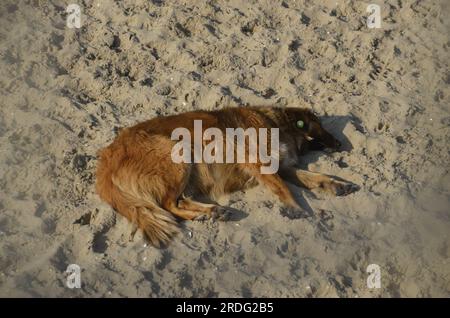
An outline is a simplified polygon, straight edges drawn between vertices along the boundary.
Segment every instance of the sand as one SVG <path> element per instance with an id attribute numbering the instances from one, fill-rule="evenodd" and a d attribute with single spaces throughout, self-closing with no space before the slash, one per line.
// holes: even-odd
<path id="1" fill-rule="evenodd" d="M 49 297 L 426 297 L 450 296 L 450 211 L 449 140 L 450 134 L 449 1 L 372 1 L 381 5 L 382 28 L 370 30 L 366 25 L 368 2 L 291 0 L 277 1 L 130 1 L 80 1 L 82 18 L 80 30 L 66 27 L 66 1 L 9 1 L 0 2 L 0 296 Z M 346 197 L 332 197 L 291 186 L 306 213 L 284 216 L 278 199 L 263 187 L 237 193 L 221 201 L 237 210 L 231 222 L 186 222 L 174 242 L 162 251 L 146 245 L 140 232 L 130 241 L 131 225 L 98 198 L 94 191 L 96 152 L 113 140 L 118 129 L 156 116 L 200 109 L 217 109 L 225 106 L 244 107 L 248 105 L 308 106 L 322 116 L 324 126 L 344 141 L 345 151 L 329 155 L 316 151 L 305 157 L 303 163 L 311 170 L 335 175 L 358 184 L 362 189 Z M 68 289 L 65 270 L 70 263 L 81 267 L 81 289 Z M 367 287 L 367 265 L 380 265 L 381 289 Z"/>

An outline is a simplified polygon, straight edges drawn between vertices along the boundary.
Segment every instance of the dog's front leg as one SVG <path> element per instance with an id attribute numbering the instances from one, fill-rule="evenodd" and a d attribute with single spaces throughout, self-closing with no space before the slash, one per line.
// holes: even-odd
<path id="1" fill-rule="evenodd" d="M 335 195 L 339 196 L 347 195 L 355 191 L 359 188 L 357 186 L 349 182 L 340 181 L 326 175 L 320 173 L 312 172 L 305 170 L 293 168 L 287 168 L 282 170 L 281 175 L 289 181 L 297 185 L 311 190 L 314 189 L 320 189 Z"/>
<path id="2" fill-rule="evenodd" d="M 290 191 L 282 178 L 277 173 L 271 174 L 261 174 L 258 166 L 247 166 L 247 171 L 250 175 L 255 177 L 259 182 L 266 186 L 274 193 L 278 196 L 280 200 L 288 206 L 297 209 L 301 209 Z"/>

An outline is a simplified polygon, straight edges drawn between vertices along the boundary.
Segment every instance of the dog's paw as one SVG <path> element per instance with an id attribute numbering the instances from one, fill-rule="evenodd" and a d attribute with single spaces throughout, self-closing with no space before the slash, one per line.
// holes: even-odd
<path id="1" fill-rule="evenodd" d="M 211 213 L 211 219 L 221 221 L 227 221 L 231 219 L 232 213 L 228 208 L 220 206 L 215 206 Z"/>
<path id="2" fill-rule="evenodd" d="M 355 184 L 347 182 L 335 181 L 333 181 L 331 188 L 335 195 L 338 196 L 345 196 L 359 190 L 359 186 Z"/>
<path id="3" fill-rule="evenodd" d="M 210 219 L 214 221 L 226 221 L 230 220 L 232 213 L 228 208 L 220 206 L 216 206 L 212 209 L 211 213 L 208 213 L 202 214 L 194 219 L 196 221 L 203 221 L 210 220 Z"/>

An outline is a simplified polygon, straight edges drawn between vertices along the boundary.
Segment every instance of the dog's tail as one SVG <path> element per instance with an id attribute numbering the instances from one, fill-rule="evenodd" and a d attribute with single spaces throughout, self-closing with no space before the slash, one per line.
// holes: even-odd
<path id="1" fill-rule="evenodd" d="M 179 231 L 178 223 L 172 214 L 162 208 L 154 201 L 153 197 L 141 189 L 139 183 L 139 179 L 129 175 L 123 178 L 113 173 L 110 164 L 105 156 L 101 156 L 97 171 L 96 180 L 96 188 L 97 192 L 102 199 L 107 202 L 121 214 L 143 231 L 151 244 L 156 247 L 166 246 Z"/>
<path id="2" fill-rule="evenodd" d="M 117 208 L 119 212 L 124 215 L 126 213 L 131 216 L 127 219 L 129 219 L 141 229 L 152 245 L 159 248 L 168 244 L 171 240 L 179 231 L 178 223 L 171 214 L 158 206 L 154 205 L 155 206 L 139 206 L 127 207 L 128 211 L 123 214 L 124 209 Z"/>

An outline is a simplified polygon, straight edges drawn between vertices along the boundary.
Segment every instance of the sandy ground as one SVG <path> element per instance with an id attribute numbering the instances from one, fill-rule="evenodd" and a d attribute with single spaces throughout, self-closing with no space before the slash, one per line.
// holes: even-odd
<path id="1" fill-rule="evenodd" d="M 423 297 L 450 296 L 450 211 L 449 140 L 450 112 L 449 24 L 450 5 L 449 1 L 372 1 L 381 5 L 382 28 L 369 30 L 365 23 L 367 2 L 290 0 L 280 1 L 130 1 L 80 1 L 83 28 L 71 29 L 66 26 L 66 1 L 0 1 L 0 296 L 123 297 L 219 296 L 328 297 Z M 261 187 L 232 195 L 223 202 L 240 211 L 230 223 L 188 222 L 170 247 L 160 250 L 147 246 L 140 233 L 130 242 L 130 225 L 99 199 L 93 189 L 97 150 L 112 141 L 118 128 L 156 116 L 198 109 L 215 109 L 229 105 L 239 107 L 253 105 L 308 106 L 323 116 L 324 125 L 344 141 L 346 151 L 329 156 L 316 151 L 303 160 L 309 169 L 339 176 L 362 186 L 360 192 L 337 198 L 292 187 L 308 215 L 293 220 L 281 214 L 278 199 Z M 65 268 L 70 264 L 80 265 L 82 289 L 67 288 Z M 381 289 L 369 289 L 366 284 L 368 264 L 378 264 L 381 269 Z"/>

